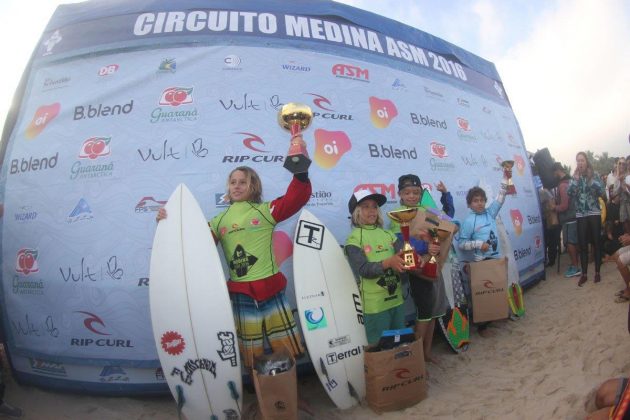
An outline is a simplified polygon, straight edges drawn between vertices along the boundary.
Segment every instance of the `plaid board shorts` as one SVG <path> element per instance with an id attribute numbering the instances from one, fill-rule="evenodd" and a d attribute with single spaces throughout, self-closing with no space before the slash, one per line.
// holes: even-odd
<path id="1" fill-rule="evenodd" d="M 244 366 L 251 367 L 254 358 L 263 354 L 266 340 L 274 351 L 286 349 L 297 358 L 305 352 L 301 342 L 301 337 L 290 307 L 285 296 L 284 292 L 280 292 L 272 297 L 259 303 L 249 296 L 244 294 L 231 293 L 230 295 L 240 350 Z"/>

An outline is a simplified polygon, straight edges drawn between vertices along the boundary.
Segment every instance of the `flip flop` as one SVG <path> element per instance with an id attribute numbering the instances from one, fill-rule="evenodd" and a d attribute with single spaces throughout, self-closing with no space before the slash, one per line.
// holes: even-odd
<path id="1" fill-rule="evenodd" d="M 621 295 L 623 296 L 619 296 L 615 299 L 615 303 L 625 303 L 630 301 L 630 297 L 628 297 Z"/>

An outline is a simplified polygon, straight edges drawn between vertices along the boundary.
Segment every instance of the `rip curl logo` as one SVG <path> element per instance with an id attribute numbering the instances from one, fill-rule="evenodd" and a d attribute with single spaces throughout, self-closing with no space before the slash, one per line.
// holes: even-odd
<path id="1" fill-rule="evenodd" d="M 175 366 L 171 372 L 171 376 L 179 376 L 182 382 L 187 385 L 192 385 L 193 381 L 192 376 L 194 372 L 200 369 L 206 370 L 212 374 L 215 379 L 216 377 L 216 364 L 214 361 L 204 358 L 199 359 L 189 359 L 185 364 L 182 370 L 176 367 Z"/>
<path id="2" fill-rule="evenodd" d="M 104 322 L 100 318 L 100 317 L 92 313 L 84 311 L 75 311 L 75 313 L 80 313 L 88 316 L 83 321 L 85 327 L 92 332 L 99 335 L 110 335 L 112 334 L 102 332 L 98 330 L 94 327 L 95 323 L 105 328 Z"/>
<path id="3" fill-rule="evenodd" d="M 405 368 L 401 368 L 393 370 L 394 375 L 398 378 L 401 379 L 407 379 L 412 377 L 413 375 L 409 369 Z"/>
<path id="4" fill-rule="evenodd" d="M 225 361 L 229 360 L 232 367 L 233 366 L 237 366 L 237 362 L 235 344 L 234 333 L 227 331 L 221 331 L 217 333 L 217 337 L 221 343 L 221 350 L 216 350 L 221 360 Z"/>
<path id="5" fill-rule="evenodd" d="M 168 331 L 162 335 L 161 340 L 161 346 L 165 352 L 171 355 L 178 355 L 182 353 L 186 346 L 185 342 L 182 336 L 177 332 L 172 331 Z"/>
<path id="6" fill-rule="evenodd" d="M 251 267 L 257 262 L 257 257 L 247 253 L 243 247 L 240 243 L 235 249 L 230 262 L 230 269 L 234 271 L 238 277 L 242 277 L 246 275 Z"/>
<path id="7" fill-rule="evenodd" d="M 247 136 L 247 137 L 243 139 L 243 145 L 249 149 L 261 153 L 267 153 L 269 152 L 258 147 L 262 146 L 266 146 L 264 140 L 258 136 L 254 134 L 245 132 L 238 132 L 235 134 L 239 134 Z"/>
<path id="8" fill-rule="evenodd" d="M 321 95 L 313 93 L 306 93 L 309 95 L 313 96 L 314 98 L 312 102 L 319 108 L 326 111 L 334 112 L 334 109 L 332 109 L 332 105 L 331 101 L 327 98 Z"/>
<path id="9" fill-rule="evenodd" d="M 495 286 L 491 280 L 486 280 L 485 282 L 484 280 L 483 286 L 488 289 L 492 289 L 496 287 Z"/>

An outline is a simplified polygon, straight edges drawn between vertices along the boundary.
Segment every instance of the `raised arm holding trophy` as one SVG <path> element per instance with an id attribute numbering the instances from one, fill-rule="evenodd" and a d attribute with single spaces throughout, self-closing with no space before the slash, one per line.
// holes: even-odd
<path id="1" fill-rule="evenodd" d="M 291 133 L 291 142 L 284 164 L 285 168 L 294 174 L 307 172 L 311 162 L 307 152 L 306 145 L 301 135 L 302 130 L 306 129 L 311 123 L 313 116 L 312 110 L 307 105 L 298 103 L 291 102 L 283 105 L 278 114 L 278 122 L 281 127 L 287 130 Z"/>

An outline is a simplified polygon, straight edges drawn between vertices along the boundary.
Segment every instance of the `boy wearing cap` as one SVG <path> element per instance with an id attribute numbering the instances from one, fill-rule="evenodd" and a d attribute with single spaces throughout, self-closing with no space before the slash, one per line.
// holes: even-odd
<path id="1" fill-rule="evenodd" d="M 443 279 L 439 276 L 434 281 L 421 277 L 410 270 L 409 274 L 410 293 L 416 307 L 416 336 L 422 338 L 425 361 L 437 363 L 431 354 L 432 341 L 435 325 L 435 320 L 446 313 L 448 303 Z M 397 209 L 418 208 L 422 199 L 423 190 L 420 178 L 414 174 L 407 174 L 398 178 L 398 191 L 401 206 Z M 431 242 L 428 232 L 422 231 L 420 239 L 410 238 L 410 242 L 417 254 L 422 255 L 426 254 L 437 255 L 440 251 L 440 246 Z M 449 217 L 453 217 L 454 211 L 453 200 L 445 185 L 440 181 L 436 188 L 442 193 L 441 200 L 443 210 Z M 390 230 L 402 241 L 402 236 L 399 223 L 392 220 Z"/>
<path id="2" fill-rule="evenodd" d="M 384 330 L 400 329 L 405 327 L 401 281 L 398 274 L 404 271 L 404 261 L 401 256 L 397 254 L 402 245 L 390 231 L 383 229 L 383 219 L 379 208 L 386 202 L 386 198 L 383 194 L 372 193 L 368 190 L 359 190 L 352 195 L 348 204 L 351 217 L 352 230 L 346 242 L 345 250 L 348 260 L 359 285 L 364 315 L 364 322 L 368 344 L 376 344 L 381 336 Z"/>

